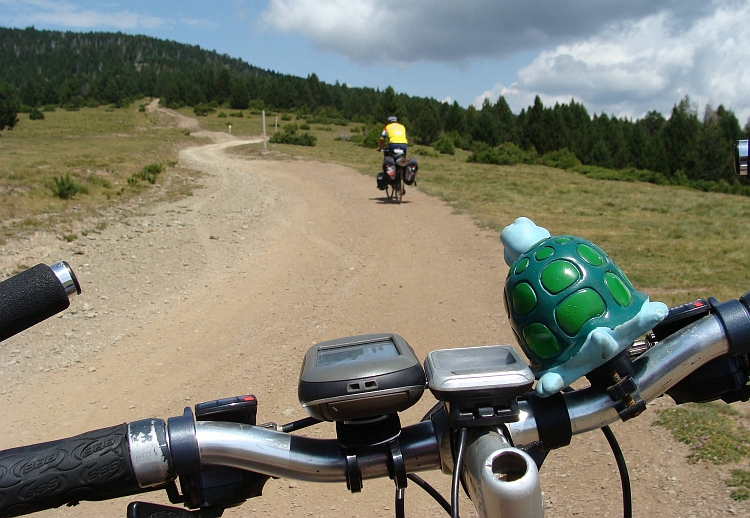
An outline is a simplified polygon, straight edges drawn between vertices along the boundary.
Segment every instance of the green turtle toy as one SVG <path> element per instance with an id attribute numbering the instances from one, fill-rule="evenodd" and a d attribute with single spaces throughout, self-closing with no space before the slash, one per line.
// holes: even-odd
<path id="1" fill-rule="evenodd" d="M 534 390 L 541 397 L 552 395 L 613 358 L 623 351 L 636 339 L 659 323 L 667 314 L 668 307 L 660 302 L 650 302 L 648 296 L 636 290 L 621 270 L 600 248 L 585 239 L 569 235 L 551 236 L 547 230 L 534 224 L 530 219 L 521 217 L 502 231 L 501 240 L 505 248 L 505 261 L 510 267 L 504 290 L 505 303 L 511 326 L 519 344 L 531 362 L 531 367 L 538 381 Z"/>

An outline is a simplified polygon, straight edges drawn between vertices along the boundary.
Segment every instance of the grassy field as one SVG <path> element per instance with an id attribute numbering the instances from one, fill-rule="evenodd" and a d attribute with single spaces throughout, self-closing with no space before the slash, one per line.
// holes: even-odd
<path id="1" fill-rule="evenodd" d="M 165 168 L 176 161 L 175 145 L 193 140 L 183 132 L 166 126 L 167 121 L 161 121 L 158 116 L 139 111 L 139 104 L 121 109 L 102 107 L 67 111 L 60 109 L 44 113 L 44 120 L 30 120 L 28 114 L 19 114 L 19 122 L 13 130 L 1 132 L 0 142 L 0 242 L 41 225 L 60 226 L 63 233 L 67 223 L 87 214 L 96 214 L 111 205 L 126 202 L 147 188 L 143 183 L 129 184 L 127 180 L 145 166 L 154 163 L 161 163 Z M 55 180 L 67 177 L 86 191 L 68 199 L 62 199 L 54 194 Z M 172 183 L 170 195 L 178 195 L 185 187 Z"/>

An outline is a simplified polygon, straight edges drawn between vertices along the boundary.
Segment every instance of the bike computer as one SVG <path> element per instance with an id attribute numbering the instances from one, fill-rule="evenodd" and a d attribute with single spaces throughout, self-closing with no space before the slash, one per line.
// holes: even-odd
<path id="1" fill-rule="evenodd" d="M 474 347 L 438 350 L 430 352 L 424 362 L 430 391 L 441 401 L 470 403 L 474 401 L 505 401 L 524 395 L 531 387 L 534 381 L 534 375 L 513 347 L 504 345 Z"/>
<path id="2" fill-rule="evenodd" d="M 411 347 L 401 336 L 394 334 L 369 334 L 338 339 L 316 344 L 307 351 L 301 369 L 298 388 L 299 401 L 310 415 L 320 420 L 337 422 L 371 418 L 395 413 L 406 409 L 418 401 L 425 389 L 425 374 L 420 362 Z"/>

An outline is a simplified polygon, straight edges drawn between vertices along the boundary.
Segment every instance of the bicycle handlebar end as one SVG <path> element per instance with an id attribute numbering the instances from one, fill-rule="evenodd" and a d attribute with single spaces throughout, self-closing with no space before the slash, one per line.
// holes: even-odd
<path id="1" fill-rule="evenodd" d="M 710 298 L 709 301 L 715 313 L 720 320 L 725 330 L 730 349 L 731 356 L 737 356 L 750 353 L 750 310 L 748 304 L 748 300 L 750 293 L 744 295 L 738 300 L 733 299 L 719 304 L 715 299 Z"/>
<path id="2" fill-rule="evenodd" d="M 80 295 L 82 291 L 80 284 L 74 272 L 68 263 L 64 261 L 60 261 L 50 266 L 50 267 L 62 285 L 67 296 L 70 297 L 76 295 Z"/>

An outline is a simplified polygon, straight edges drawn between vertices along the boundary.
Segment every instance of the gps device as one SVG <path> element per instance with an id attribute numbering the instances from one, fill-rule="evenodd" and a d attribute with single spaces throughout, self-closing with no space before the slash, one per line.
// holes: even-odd
<path id="1" fill-rule="evenodd" d="M 470 404 L 474 403 L 485 403 L 502 404 L 525 394 L 531 389 L 535 378 L 531 371 L 514 348 L 507 345 L 494 345 L 474 347 L 438 350 L 430 352 L 425 361 L 425 368 L 429 388 L 436 398 L 444 402 Z"/>
<path id="2" fill-rule="evenodd" d="M 425 375 L 421 364 L 411 347 L 401 336 L 394 334 L 369 334 L 328 341 L 314 345 L 307 352 L 304 358 L 299 379 L 298 392 L 299 401 L 311 416 L 321 420 L 338 422 L 372 418 L 395 413 L 407 409 L 419 400 L 425 388 Z"/>

